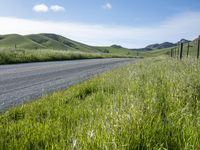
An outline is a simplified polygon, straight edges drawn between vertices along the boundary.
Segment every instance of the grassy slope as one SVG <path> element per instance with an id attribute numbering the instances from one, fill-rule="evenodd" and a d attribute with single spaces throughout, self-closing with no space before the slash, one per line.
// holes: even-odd
<path id="1" fill-rule="evenodd" d="M 36 43 L 29 39 L 23 36 L 15 34 L 9 34 L 11 35 L 0 36 L 0 48 L 8 49 L 15 48 L 15 43 L 17 47 L 22 47 L 27 49 L 31 49 L 37 47 L 42 48 L 40 44 Z"/>
<path id="2" fill-rule="evenodd" d="M 56 49 L 59 50 L 57 49 L 67 50 L 68 48 L 69 47 L 64 45 L 64 44 L 54 40 L 43 35 L 39 35 L 41 34 L 37 35 L 27 35 L 26 37 L 35 42 L 41 45 L 43 47 L 40 47 L 46 49 L 50 48 L 52 49 Z"/>
<path id="3" fill-rule="evenodd" d="M 105 49 L 105 48 L 111 53 L 124 54 L 128 55 L 128 51 L 130 55 L 133 52 L 129 50 L 124 48 L 119 49 L 115 48 L 108 47 L 99 47 L 91 46 L 81 43 L 74 41 L 59 35 L 43 33 L 44 34 L 34 34 L 23 36 L 15 34 L 9 35 L 0 36 L 0 49 L 8 50 L 6 49 L 10 48 L 8 49 L 14 49 L 16 43 L 17 48 L 20 49 L 32 50 L 41 49 L 63 50 L 77 51 L 88 52 L 105 53 Z"/>
<path id="4" fill-rule="evenodd" d="M 0 36 L 0 64 L 22 63 L 29 62 L 46 61 L 63 60 L 78 59 L 95 58 L 99 58 L 122 57 L 131 57 L 136 56 L 135 52 L 129 50 L 124 48 L 100 47 L 91 46 L 87 45 L 71 40 L 59 35 L 53 34 L 35 34 L 23 36 L 15 34 L 11 34 L 13 35 L 8 35 Z M 15 47 L 16 44 L 16 49 Z"/>
<path id="5" fill-rule="evenodd" d="M 68 46 L 68 49 L 81 51 L 86 52 L 100 52 L 99 50 L 94 48 L 94 47 L 78 42 L 74 41 L 59 35 L 51 34 L 40 34 L 42 35 L 52 39 L 53 40 L 57 41 L 64 44 L 66 46 Z"/>
<path id="6" fill-rule="evenodd" d="M 200 63 L 195 60 L 187 60 L 181 61 L 159 58 L 146 60 L 120 68 L 96 77 L 87 81 L 79 85 L 74 86 L 65 91 L 58 92 L 26 105 L 16 108 L 10 110 L 0 116 L 0 149 L 89 149 L 169 149 L 199 149 L 200 137 L 200 128 L 199 124 L 200 120 L 200 93 L 199 87 L 200 83 Z"/>

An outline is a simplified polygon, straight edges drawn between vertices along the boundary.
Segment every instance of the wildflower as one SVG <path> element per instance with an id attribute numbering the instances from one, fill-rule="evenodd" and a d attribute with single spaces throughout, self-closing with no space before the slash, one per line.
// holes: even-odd
<path id="1" fill-rule="evenodd" d="M 72 149 L 74 150 L 76 146 L 77 142 L 77 140 L 75 138 L 72 143 Z"/>

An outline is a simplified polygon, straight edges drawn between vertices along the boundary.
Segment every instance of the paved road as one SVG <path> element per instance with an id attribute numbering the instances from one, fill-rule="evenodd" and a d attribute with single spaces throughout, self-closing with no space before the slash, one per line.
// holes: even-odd
<path id="1" fill-rule="evenodd" d="M 30 101 L 50 92 L 66 88 L 76 83 L 86 79 L 93 75 L 110 69 L 117 66 L 129 63 L 129 62 L 136 61 L 136 59 L 114 58 L 116 59 L 95 59 L 87 60 L 65 61 L 54 62 L 36 63 L 23 64 L 13 65 L 0 65 L 0 112 L 4 111 L 10 107 L 22 104 L 27 101 Z"/>

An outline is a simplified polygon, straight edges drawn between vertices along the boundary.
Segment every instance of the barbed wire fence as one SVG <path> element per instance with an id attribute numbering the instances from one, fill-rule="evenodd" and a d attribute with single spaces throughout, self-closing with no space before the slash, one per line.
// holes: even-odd
<path id="1" fill-rule="evenodd" d="M 191 42 L 185 43 L 181 42 L 178 46 L 171 49 L 169 53 L 170 57 L 175 58 L 182 60 L 184 55 L 184 47 L 186 47 L 186 53 L 185 53 L 187 58 L 189 57 L 191 48 L 194 48 L 194 46 L 189 43 Z M 196 56 L 198 60 L 200 57 L 200 35 L 197 39 L 197 51 Z"/>

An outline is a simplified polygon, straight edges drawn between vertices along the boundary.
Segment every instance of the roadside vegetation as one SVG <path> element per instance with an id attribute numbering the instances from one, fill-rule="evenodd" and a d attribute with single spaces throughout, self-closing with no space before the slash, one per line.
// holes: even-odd
<path id="1" fill-rule="evenodd" d="M 85 59 L 102 58 L 114 58 L 125 57 L 123 58 L 134 57 L 131 55 L 112 54 L 110 53 L 101 53 L 83 52 L 78 51 L 72 52 L 74 51 L 53 50 L 49 49 L 33 50 L 17 49 L 13 50 L 0 50 L 0 64 L 12 64 L 19 63 L 38 62 L 52 61 L 67 60 Z"/>
<path id="2" fill-rule="evenodd" d="M 200 63 L 195 59 L 185 59 L 181 61 L 160 57 L 158 58 L 141 60 L 135 64 L 131 64 L 97 76 L 80 84 L 63 91 L 57 92 L 33 102 L 9 110 L 0 116 L 0 149 L 91 149 L 200 149 Z"/>

